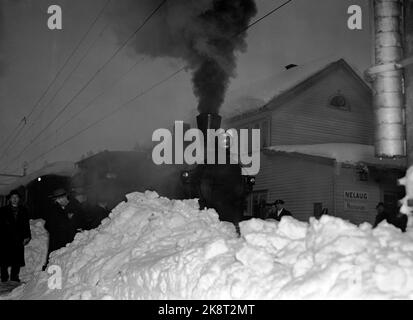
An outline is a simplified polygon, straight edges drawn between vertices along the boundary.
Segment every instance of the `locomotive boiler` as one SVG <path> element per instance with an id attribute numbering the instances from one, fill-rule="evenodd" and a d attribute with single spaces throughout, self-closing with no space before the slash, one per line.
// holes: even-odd
<path id="1" fill-rule="evenodd" d="M 242 175 L 242 169 L 240 164 L 231 164 L 230 159 L 230 155 L 229 144 L 225 144 L 219 143 L 219 138 L 214 138 L 213 145 L 214 143 L 215 160 L 213 164 L 208 164 L 207 159 L 207 150 L 211 147 L 208 143 L 208 139 L 204 139 L 204 163 L 196 165 L 192 170 L 182 172 L 182 178 L 186 192 L 187 198 L 199 198 L 200 209 L 211 208 L 216 210 L 221 221 L 231 222 L 238 228 L 239 222 L 243 220 L 247 197 L 252 190 L 255 181 L 254 177 Z M 208 136 L 208 129 L 212 129 L 217 130 L 221 128 L 221 115 L 210 113 L 202 113 L 197 116 L 197 125 L 199 130 L 203 133 L 204 137 Z M 220 151 L 225 153 L 226 160 L 224 164 L 219 164 L 217 160 Z"/>

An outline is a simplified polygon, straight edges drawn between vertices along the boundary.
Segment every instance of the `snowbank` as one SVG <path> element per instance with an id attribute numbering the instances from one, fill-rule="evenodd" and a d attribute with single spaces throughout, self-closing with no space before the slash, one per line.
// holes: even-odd
<path id="1" fill-rule="evenodd" d="M 268 147 L 267 150 L 277 152 L 298 153 L 315 156 L 324 157 L 336 160 L 338 162 L 354 164 L 363 163 L 368 164 L 385 165 L 402 168 L 406 167 L 406 159 L 384 159 L 376 158 L 374 146 L 370 145 L 355 144 L 349 143 L 328 143 L 326 144 L 300 145 L 281 145 Z"/>
<path id="2" fill-rule="evenodd" d="M 31 220 L 30 224 L 32 239 L 29 244 L 25 248 L 25 262 L 26 266 L 21 269 L 20 277 L 22 281 L 29 281 L 34 277 L 35 273 L 41 271 L 43 266 L 46 262 L 48 246 L 48 234 L 44 227 L 44 220 L 38 219 L 40 220 Z"/>
<path id="3" fill-rule="evenodd" d="M 33 280 L 13 292 L 13 298 L 26 299 L 320 299 L 364 299 L 413 298 L 413 233 L 410 229 L 405 235 L 392 226 L 385 223 L 373 230 L 368 223 L 358 227 L 335 217 L 323 216 L 321 220 L 311 220 L 309 224 L 286 217 L 280 223 L 260 220 L 252 220 L 241 223 L 242 238 L 238 238 L 232 225 L 218 220 L 217 214 L 212 210 L 200 211 L 196 200 L 174 201 L 158 197 L 155 192 L 128 194 L 128 202 L 119 204 L 97 230 L 87 231 L 77 235 L 73 243 L 52 254 L 51 263 L 62 268 L 62 290 L 54 290 L 47 288 L 50 275 L 45 272 L 37 274 Z"/>

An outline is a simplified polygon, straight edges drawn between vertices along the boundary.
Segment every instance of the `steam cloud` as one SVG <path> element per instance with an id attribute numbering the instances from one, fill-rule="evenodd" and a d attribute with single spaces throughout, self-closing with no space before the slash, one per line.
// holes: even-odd
<path id="1" fill-rule="evenodd" d="M 181 58 L 186 62 L 193 73 L 192 77 L 194 92 L 199 101 L 198 110 L 202 113 L 217 113 L 224 100 L 230 78 L 234 76 L 236 65 L 236 52 L 246 50 L 245 40 L 247 27 L 257 10 L 254 0 L 169 0 L 164 6 L 145 27 L 144 35 L 138 36 L 134 44 L 135 52 L 155 57 L 168 57 Z M 153 0 L 128 0 L 118 14 L 131 14 L 140 15 L 133 20 L 134 25 L 155 8 L 157 3 Z M 117 29 L 118 33 L 122 38 L 126 38 L 126 29 Z M 128 25 L 129 32 L 133 26 Z"/>

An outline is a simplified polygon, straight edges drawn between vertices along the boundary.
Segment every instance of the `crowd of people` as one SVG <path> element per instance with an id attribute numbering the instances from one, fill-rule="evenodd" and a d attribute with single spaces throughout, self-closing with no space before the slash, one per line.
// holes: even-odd
<path id="1" fill-rule="evenodd" d="M 102 220 L 109 216 L 110 211 L 107 207 L 107 202 L 103 197 L 98 196 L 95 204 L 81 203 L 73 197 L 70 197 L 66 190 L 62 189 L 56 189 L 50 197 L 50 208 L 46 214 L 46 218 L 45 227 L 49 234 L 49 241 L 47 259 L 48 262 L 50 253 L 63 247 L 72 242 L 76 234 L 81 231 L 93 229 L 99 226 Z M 0 254 L 1 282 L 11 281 L 20 282 L 19 275 L 21 267 L 25 266 L 24 251 L 24 247 L 31 241 L 31 236 L 28 210 L 25 207 L 22 202 L 22 198 L 18 191 L 14 190 L 8 196 L 8 204 L 0 209 Z M 44 267 L 44 270 L 47 266 L 47 261 Z"/>
<path id="2" fill-rule="evenodd" d="M 404 214 L 400 214 L 399 210 L 395 211 L 386 210 L 385 205 L 383 202 L 379 202 L 376 207 L 377 213 L 374 225 L 374 228 L 378 226 L 382 221 L 386 221 L 388 223 L 393 225 L 398 228 L 403 232 L 405 232 L 407 227 L 408 219 L 408 217 Z"/>
<path id="3" fill-rule="evenodd" d="M 397 211 L 386 210 L 385 204 L 383 202 L 379 202 L 376 207 L 377 214 L 375 220 L 373 228 L 376 228 L 381 222 L 385 221 L 388 223 L 393 225 L 398 228 L 403 232 L 405 232 L 407 227 L 408 219 L 406 215 L 402 214 L 397 210 Z M 266 219 L 272 219 L 277 221 L 281 221 L 284 216 L 292 216 L 291 212 L 285 209 L 283 200 L 277 200 L 272 203 L 265 203 L 265 206 L 270 208 L 266 212 Z M 328 209 L 324 208 L 321 213 L 322 214 L 316 218 L 319 218 L 324 214 L 328 214 Z"/>
<path id="4" fill-rule="evenodd" d="M 277 200 L 274 202 L 269 204 L 265 204 L 270 208 L 267 212 L 266 219 L 273 219 L 277 221 L 281 221 L 281 219 L 285 216 L 292 216 L 291 212 L 285 209 L 284 206 L 285 202 L 282 200 Z"/>

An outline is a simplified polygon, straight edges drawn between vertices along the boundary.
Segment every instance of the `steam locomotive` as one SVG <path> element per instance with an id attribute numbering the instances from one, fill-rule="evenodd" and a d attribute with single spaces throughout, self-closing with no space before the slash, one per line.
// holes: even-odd
<path id="1" fill-rule="evenodd" d="M 215 209 L 222 221 L 232 222 L 238 228 L 238 223 L 244 219 L 244 213 L 246 206 L 246 200 L 249 193 L 251 193 L 255 180 L 254 176 L 242 176 L 242 168 L 240 164 L 231 164 L 229 160 L 230 159 L 229 144 L 221 144 L 214 140 L 215 148 L 215 157 L 218 158 L 219 148 L 225 148 L 226 160 L 225 164 L 220 164 L 216 161 L 212 164 L 207 164 L 205 151 L 205 159 L 204 164 L 199 164 L 191 170 L 186 170 L 181 173 L 181 177 L 187 198 L 199 198 L 200 209 L 209 208 Z M 206 138 L 208 129 L 212 129 L 217 130 L 221 128 L 221 118 L 218 114 L 202 113 L 197 116 L 197 124 L 198 128 Z M 204 144 L 204 151 L 209 147 Z M 208 139 L 204 139 L 205 143 Z"/>

